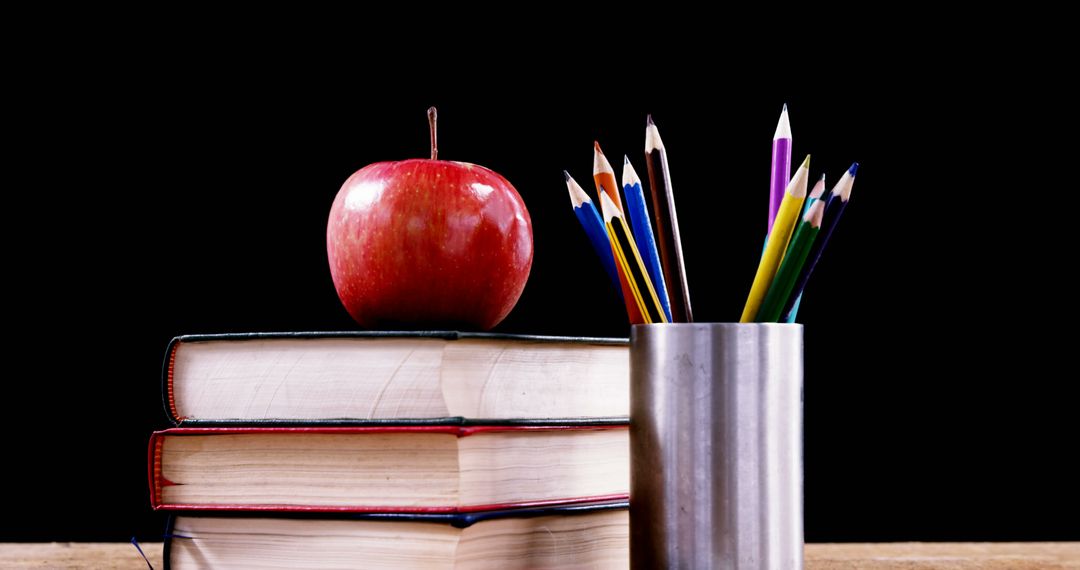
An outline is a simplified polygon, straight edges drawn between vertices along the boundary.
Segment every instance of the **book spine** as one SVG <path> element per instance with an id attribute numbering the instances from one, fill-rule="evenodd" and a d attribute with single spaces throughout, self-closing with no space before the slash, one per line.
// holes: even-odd
<path id="1" fill-rule="evenodd" d="M 168 418 L 172 424 L 178 426 L 183 422 L 179 416 L 176 409 L 174 393 L 174 373 L 176 354 L 181 342 L 181 337 L 174 337 L 170 342 L 167 348 L 162 373 L 162 397 L 164 410 Z"/>
<path id="2" fill-rule="evenodd" d="M 151 436 L 148 446 L 148 481 L 151 505 L 156 511 L 160 506 L 161 500 L 161 488 L 163 479 L 162 472 L 162 446 L 164 438 L 162 436 L 163 432 L 155 432 Z"/>

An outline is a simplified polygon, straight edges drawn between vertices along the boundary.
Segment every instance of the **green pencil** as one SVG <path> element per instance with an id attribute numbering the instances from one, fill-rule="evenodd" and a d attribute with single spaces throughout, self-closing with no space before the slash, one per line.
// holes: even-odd
<path id="1" fill-rule="evenodd" d="M 818 199 L 806 212 L 793 237 L 781 264 L 766 294 L 754 322 L 778 322 L 783 308 L 791 294 L 801 269 L 806 261 L 814 241 L 820 229 L 823 217 L 824 201 Z"/>

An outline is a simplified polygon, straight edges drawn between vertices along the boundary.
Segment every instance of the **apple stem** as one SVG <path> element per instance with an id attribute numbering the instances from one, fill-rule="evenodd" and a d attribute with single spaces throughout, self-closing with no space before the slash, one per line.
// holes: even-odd
<path id="1" fill-rule="evenodd" d="M 427 111 L 429 124 L 431 145 L 431 160 L 438 160 L 437 135 L 437 112 L 436 107 L 432 106 Z"/>

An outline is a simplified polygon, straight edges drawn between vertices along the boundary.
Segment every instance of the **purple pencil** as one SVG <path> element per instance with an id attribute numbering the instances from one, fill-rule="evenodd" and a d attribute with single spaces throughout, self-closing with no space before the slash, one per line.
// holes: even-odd
<path id="1" fill-rule="evenodd" d="M 786 102 L 783 107 L 773 139 L 772 150 L 772 157 L 770 185 L 770 197 L 768 219 L 768 230 L 770 234 L 787 186 L 790 181 L 792 142 L 792 138 Z"/>

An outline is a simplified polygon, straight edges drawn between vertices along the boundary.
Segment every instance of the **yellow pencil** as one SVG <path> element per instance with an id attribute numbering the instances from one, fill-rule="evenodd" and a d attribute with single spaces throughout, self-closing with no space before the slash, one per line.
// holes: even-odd
<path id="1" fill-rule="evenodd" d="M 607 194 L 604 187 L 600 193 L 601 208 L 609 236 L 616 265 L 624 275 L 629 295 L 624 295 L 630 317 L 631 324 L 648 323 L 668 323 L 666 316 L 629 229 L 626 224 L 621 212 Z M 642 321 L 637 321 L 630 304 L 635 303 Z"/>
<path id="2" fill-rule="evenodd" d="M 804 161 L 790 181 L 787 187 L 768 239 L 768 244 L 762 256 L 740 320 L 745 323 L 753 321 L 773 280 L 803 206 L 806 196 L 810 156 L 808 154 Z"/>

